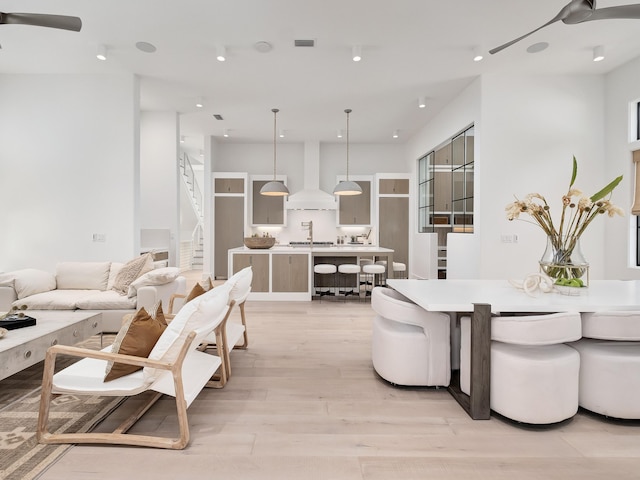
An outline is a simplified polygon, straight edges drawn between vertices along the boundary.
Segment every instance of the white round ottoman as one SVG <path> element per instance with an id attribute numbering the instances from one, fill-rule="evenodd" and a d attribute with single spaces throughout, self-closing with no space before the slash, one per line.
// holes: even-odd
<path id="1" fill-rule="evenodd" d="M 530 424 L 549 424 L 562 421 L 575 415 L 578 409 L 580 357 L 574 349 L 562 344 L 539 346 L 514 345 L 500 342 L 492 342 L 491 351 L 491 407 L 495 412 L 517 421 Z"/>
<path id="2" fill-rule="evenodd" d="M 581 365 L 580 372 L 579 403 L 581 407 L 605 416 L 624 419 L 640 419 L 640 342 L 610 341 L 584 338 L 570 345 L 579 352 Z"/>
<path id="3" fill-rule="evenodd" d="M 543 315 L 511 316 L 499 316 L 491 318 L 491 367 L 490 406 L 493 411 L 518 422 L 541 425 L 555 423 L 568 419 L 577 413 L 578 405 L 580 357 L 575 350 L 563 343 L 578 340 L 581 335 L 581 319 L 579 313 L 558 313 Z M 460 374 L 460 389 L 470 395 L 470 317 L 462 317 L 461 322 Z"/>

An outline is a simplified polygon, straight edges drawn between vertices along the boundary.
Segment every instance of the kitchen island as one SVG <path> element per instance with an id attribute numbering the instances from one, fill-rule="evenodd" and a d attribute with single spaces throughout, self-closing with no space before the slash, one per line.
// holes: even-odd
<path id="1" fill-rule="evenodd" d="M 253 279 L 250 300 L 280 301 L 311 301 L 314 290 L 314 282 L 313 265 L 320 263 L 359 263 L 361 258 L 373 258 L 377 260 L 382 259 L 387 261 L 387 271 L 393 264 L 393 249 L 369 245 L 347 245 L 317 246 L 303 245 L 299 246 L 281 245 L 276 245 L 269 249 L 250 249 L 244 246 L 230 249 L 228 257 L 228 270 L 229 276 L 247 266 L 253 266 Z"/>

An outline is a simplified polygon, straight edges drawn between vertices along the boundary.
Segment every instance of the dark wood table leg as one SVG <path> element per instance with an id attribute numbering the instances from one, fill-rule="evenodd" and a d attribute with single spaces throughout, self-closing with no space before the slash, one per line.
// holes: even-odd
<path id="1" fill-rule="evenodd" d="M 474 311 L 471 318 L 470 387 L 470 396 L 460 390 L 459 376 L 452 376 L 449 392 L 469 415 L 473 420 L 485 420 L 490 418 L 490 378 L 491 338 L 491 308 L 489 304 L 474 304 Z"/>

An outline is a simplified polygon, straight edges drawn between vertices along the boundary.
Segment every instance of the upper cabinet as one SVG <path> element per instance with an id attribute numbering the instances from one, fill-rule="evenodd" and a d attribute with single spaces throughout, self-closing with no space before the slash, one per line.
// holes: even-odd
<path id="1" fill-rule="evenodd" d="M 244 193 L 245 183 L 245 179 L 241 178 L 214 178 L 214 194 L 240 194 Z"/>
<path id="2" fill-rule="evenodd" d="M 338 210 L 338 225 L 350 226 L 357 225 L 371 225 L 371 217 L 372 179 L 362 180 L 356 180 L 349 178 L 359 184 L 362 189 L 362 194 L 358 195 L 346 195 L 338 196 L 339 207 Z"/>
<path id="3" fill-rule="evenodd" d="M 379 195 L 398 195 L 409 194 L 409 179 L 382 178 L 379 181 Z"/>
<path id="4" fill-rule="evenodd" d="M 271 180 L 264 180 L 252 179 L 252 225 L 285 225 L 285 196 L 269 196 L 261 195 L 260 191 L 263 186 Z M 284 180 L 277 180 L 285 183 Z"/>

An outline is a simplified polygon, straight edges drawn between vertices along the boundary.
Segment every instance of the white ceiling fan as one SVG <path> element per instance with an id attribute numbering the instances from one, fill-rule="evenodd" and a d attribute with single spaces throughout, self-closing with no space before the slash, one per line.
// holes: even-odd
<path id="1" fill-rule="evenodd" d="M 557 15 L 548 22 L 532 31 L 522 36 L 489 51 L 492 54 L 497 53 L 543 28 L 558 21 L 561 21 L 566 24 L 576 24 L 589 21 L 612 19 L 640 19 L 640 4 L 625 5 L 598 9 L 596 7 L 596 0 L 571 0 L 570 3 L 563 7 Z"/>

